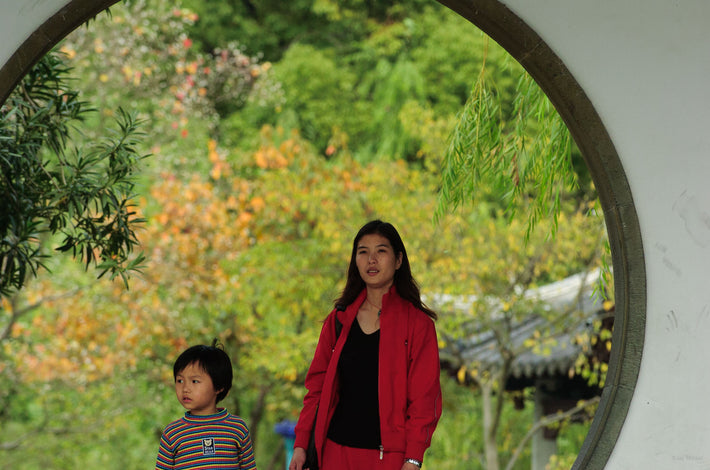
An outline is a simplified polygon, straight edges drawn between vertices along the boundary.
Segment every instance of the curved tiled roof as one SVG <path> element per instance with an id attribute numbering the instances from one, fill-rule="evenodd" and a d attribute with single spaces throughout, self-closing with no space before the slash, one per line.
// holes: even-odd
<path id="1" fill-rule="evenodd" d="M 571 376 L 582 347 L 575 339 L 581 335 L 594 335 L 593 320 L 609 315 L 603 312 L 602 302 L 595 297 L 592 289 L 599 273 L 595 271 L 590 273 L 581 273 L 542 287 L 530 290 L 523 296 L 538 311 L 543 310 L 544 314 L 535 313 L 532 308 L 530 315 L 511 325 L 507 331 L 510 339 L 508 343 L 515 352 L 511 367 L 510 378 L 527 381 L 542 377 Z M 464 365 L 468 370 L 476 369 L 480 371 L 498 369 L 504 362 L 493 330 L 487 329 L 463 339 L 445 342 L 440 351 L 443 368 L 455 371 Z M 454 310 L 467 311 L 478 299 L 474 297 L 433 296 L 426 301 L 443 315 Z M 548 338 L 533 349 L 526 347 L 526 342 L 536 337 Z M 562 321 L 551 324 L 549 318 L 555 316 Z M 501 314 L 501 322 L 506 321 Z"/>

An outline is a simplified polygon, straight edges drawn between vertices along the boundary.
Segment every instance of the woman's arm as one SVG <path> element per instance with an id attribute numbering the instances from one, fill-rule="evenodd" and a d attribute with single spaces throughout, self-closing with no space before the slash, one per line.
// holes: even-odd
<path id="1" fill-rule="evenodd" d="M 425 451 L 430 445 L 432 436 L 441 415 L 442 407 L 442 400 L 440 382 L 440 370 L 438 344 L 434 322 L 427 317 L 419 318 L 412 335 L 407 384 L 407 416 L 406 427 L 407 439 L 405 453 L 405 457 L 414 459 L 421 462 Z"/>
<path id="2" fill-rule="evenodd" d="M 326 372 L 335 343 L 335 309 L 326 319 L 323 325 L 316 348 L 315 352 L 305 379 L 305 385 L 307 392 L 304 398 L 303 405 L 298 421 L 295 428 L 295 447 L 307 448 L 310 438 L 311 431 L 313 426 L 324 381 Z"/>

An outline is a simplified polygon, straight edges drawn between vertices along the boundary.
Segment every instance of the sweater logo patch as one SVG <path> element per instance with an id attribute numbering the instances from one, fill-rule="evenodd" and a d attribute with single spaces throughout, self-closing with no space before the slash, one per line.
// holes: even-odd
<path id="1" fill-rule="evenodd" d="M 203 455 L 215 455 L 216 452 L 215 447 L 215 443 L 213 438 L 203 438 L 202 441 L 202 445 Z"/>

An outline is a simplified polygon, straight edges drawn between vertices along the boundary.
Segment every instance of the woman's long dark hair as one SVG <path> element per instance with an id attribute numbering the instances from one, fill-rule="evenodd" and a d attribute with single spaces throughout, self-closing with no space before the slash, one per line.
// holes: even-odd
<path id="1" fill-rule="evenodd" d="M 357 245 L 364 235 L 378 234 L 388 239 L 394 251 L 395 256 L 402 255 L 402 262 L 400 268 L 395 271 L 394 282 L 398 295 L 412 304 L 433 319 L 437 319 L 437 314 L 421 301 L 419 288 L 411 273 L 411 269 L 404 244 L 399 234 L 392 224 L 378 220 L 373 220 L 364 225 L 358 232 L 353 241 L 351 258 L 347 274 L 346 284 L 341 295 L 335 302 L 336 306 L 346 307 L 355 301 L 366 285 L 359 272 L 356 262 Z"/>

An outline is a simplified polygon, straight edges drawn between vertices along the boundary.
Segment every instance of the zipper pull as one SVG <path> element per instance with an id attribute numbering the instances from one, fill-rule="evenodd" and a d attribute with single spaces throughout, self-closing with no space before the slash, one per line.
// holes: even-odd
<path id="1" fill-rule="evenodd" d="M 380 445 L 379 448 L 380 452 L 379 457 L 380 460 L 383 460 L 383 455 L 384 449 L 383 445 Z"/>

